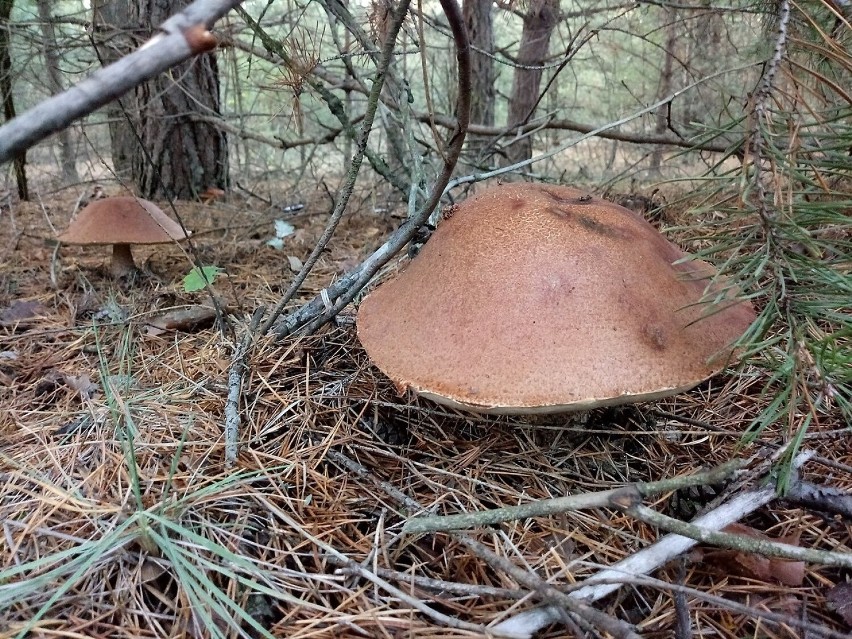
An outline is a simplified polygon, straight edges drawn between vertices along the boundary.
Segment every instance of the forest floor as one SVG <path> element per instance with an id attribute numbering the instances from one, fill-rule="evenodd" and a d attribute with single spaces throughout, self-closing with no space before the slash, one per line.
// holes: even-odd
<path id="1" fill-rule="evenodd" d="M 235 468 L 224 467 L 223 423 L 234 335 L 209 321 L 169 329 L 164 312 L 208 305 L 208 293 L 183 290 L 189 262 L 177 246 L 137 247 L 134 254 L 144 273 L 133 282 L 117 282 L 107 274 L 108 247 L 54 247 L 52 227 L 64 228 L 77 199 L 76 193 L 41 203 L 16 204 L 0 217 L 0 636 L 149 637 L 260 636 L 260 627 L 277 637 L 474 637 L 542 600 L 450 534 L 401 535 L 409 508 L 442 514 L 483 510 L 688 474 L 735 458 L 748 459 L 757 479 L 790 435 L 785 424 L 771 424 L 754 444 L 742 445 L 743 430 L 769 401 L 766 372 L 750 364 L 670 400 L 572 417 L 533 419 L 469 415 L 399 394 L 369 362 L 355 335 L 352 310 L 315 336 L 260 340 L 250 358 L 241 401 L 240 455 Z M 650 638 L 846 636 L 852 622 L 852 591 L 847 570 L 814 564 L 792 566 L 800 578 L 788 577 L 788 565 L 733 551 L 714 551 L 702 546 L 653 573 L 659 579 L 686 587 L 680 595 L 658 584 L 627 585 L 594 606 Z M 259 305 L 274 306 L 329 219 L 330 200 L 320 194 L 293 212 L 232 196 L 211 204 L 177 203 L 199 262 L 224 268 L 213 288 L 240 323 Z M 656 541 L 662 533 L 614 509 L 600 508 L 509 522 L 468 533 L 501 558 L 557 587 L 574 585 Z M 347 216 L 294 306 L 375 249 L 400 219 L 379 211 L 366 193 Z M 852 553 L 852 524 L 839 517 L 775 501 L 740 522 L 753 530 L 809 548 Z M 812 423 L 801 447 L 813 453 L 801 477 L 827 487 L 852 488 L 852 446 L 838 415 Z M 743 486 L 722 486 L 663 493 L 649 505 L 682 520 Z M 268 246 L 279 218 L 296 227 L 280 249 Z M 538 636 L 554 638 L 576 635 L 558 623 Z M 798 627 L 759 618 L 766 610 L 782 614 Z"/>

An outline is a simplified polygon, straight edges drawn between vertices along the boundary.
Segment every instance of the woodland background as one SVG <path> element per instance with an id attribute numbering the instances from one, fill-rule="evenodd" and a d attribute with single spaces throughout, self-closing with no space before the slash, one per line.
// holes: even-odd
<path id="1" fill-rule="evenodd" d="M 549 0 L 520 4 L 465 3 L 464 12 L 473 47 L 472 135 L 465 158 L 468 167 L 483 169 L 554 150 L 581 133 L 624 119 L 626 123 L 536 164 L 534 174 L 568 181 L 628 187 L 632 179 L 644 186 L 660 178 L 697 177 L 718 162 L 720 154 L 741 144 L 748 104 L 776 42 L 777 12 L 774 7 L 591 2 L 571 4 Z M 217 53 L 188 62 L 165 77 L 76 124 L 70 131 L 28 152 L 34 175 L 57 183 L 96 179 L 136 179 L 143 147 L 159 161 L 157 141 L 165 131 L 177 131 L 180 140 L 195 140 L 197 147 L 181 149 L 195 155 L 169 166 L 162 184 L 139 183 L 140 196 L 189 198 L 207 187 L 267 179 L 316 185 L 326 175 L 344 172 L 351 144 L 320 87 L 340 101 L 351 123 L 358 123 L 389 5 L 277 2 L 242 5 L 264 28 L 273 41 L 267 43 L 237 16 L 231 16 L 216 30 L 221 42 Z M 21 112 L 142 44 L 181 3 L 155 2 L 96 2 L 93 7 L 61 2 L 24 3 L 5 3 L 6 113 Z M 428 157 L 435 152 L 429 120 L 443 134 L 453 113 L 456 66 L 446 23 L 438 3 L 422 3 L 419 23 L 409 19 L 401 34 L 371 145 L 399 172 L 411 173 L 412 157 Z M 791 23 L 791 37 L 829 36 L 835 15 L 827 4 Z M 141 124 L 142 145 L 128 141 L 122 106 Z M 182 164 L 195 167 L 195 179 L 181 175 Z M 702 157 L 697 139 L 716 155 Z M 152 111 L 168 118 L 154 121 Z"/>

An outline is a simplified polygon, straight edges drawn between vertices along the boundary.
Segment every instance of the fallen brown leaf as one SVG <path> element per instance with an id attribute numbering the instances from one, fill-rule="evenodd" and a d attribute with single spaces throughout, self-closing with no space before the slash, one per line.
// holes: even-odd
<path id="1" fill-rule="evenodd" d="M 36 300 L 17 300 L 5 308 L 0 311 L 0 325 L 9 326 L 13 326 L 27 321 L 43 315 L 47 312 L 46 307 L 40 302 Z"/>
<path id="2" fill-rule="evenodd" d="M 88 375 L 82 374 L 78 376 L 70 375 L 65 375 L 65 384 L 79 393 L 80 397 L 85 400 L 90 399 L 94 394 L 100 390 L 98 385 L 92 382 Z"/>
<path id="3" fill-rule="evenodd" d="M 803 584 L 805 572 L 805 562 L 765 557 L 761 555 L 733 550 L 703 550 L 703 562 L 709 564 L 731 575 L 759 580 L 766 582 L 776 582 L 791 586 L 797 586 Z M 749 538 L 782 543 L 799 546 L 799 535 L 795 534 L 780 538 L 774 538 L 743 524 L 736 523 L 723 528 L 724 532 L 741 535 Z"/>
<path id="4" fill-rule="evenodd" d="M 216 316 L 216 310 L 211 306 L 195 305 L 166 311 L 147 320 L 144 330 L 147 335 L 156 336 L 169 331 L 193 331 L 202 329 L 211 325 Z"/>

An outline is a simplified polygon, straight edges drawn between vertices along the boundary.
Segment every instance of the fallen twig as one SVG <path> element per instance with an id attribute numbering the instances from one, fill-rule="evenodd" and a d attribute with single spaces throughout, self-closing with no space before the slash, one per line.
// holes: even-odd
<path id="1" fill-rule="evenodd" d="M 228 393 L 225 408 L 225 426 L 224 430 L 225 446 L 225 456 L 226 464 L 233 464 L 236 460 L 238 452 L 238 436 L 241 419 L 239 410 L 243 376 L 247 367 L 247 358 L 251 343 L 251 339 L 244 339 L 240 344 L 237 349 L 228 372 Z M 257 327 L 265 307 L 259 307 L 253 315 L 247 335 L 251 335 Z"/>
<path id="2" fill-rule="evenodd" d="M 526 592 L 516 589 L 454 582 L 417 575 L 380 567 L 372 569 L 374 573 L 385 579 L 391 579 L 409 585 L 414 585 L 420 588 L 463 596 L 496 597 L 511 599 L 520 599 L 527 596 Z M 330 557 L 330 562 L 342 565 L 334 574 L 354 575 L 359 573 L 346 564 Z"/>
<path id="3" fill-rule="evenodd" d="M 840 515 L 847 519 L 852 520 L 852 495 L 839 489 L 818 485 L 802 480 L 793 480 L 783 498 L 786 502 L 811 509 Z"/>
<path id="4" fill-rule="evenodd" d="M 532 572 L 522 569 L 510 561 L 497 555 L 481 543 L 465 535 L 455 534 L 458 540 L 494 568 L 506 573 L 514 580 L 547 600 L 558 603 L 561 616 L 565 610 L 580 616 L 599 628 L 620 639 L 639 639 L 639 636 L 628 623 L 619 620 L 575 598 L 570 597 Z M 524 632 L 518 633 L 514 628 L 504 627 L 500 624 L 494 628 L 498 632 L 508 632 L 513 635 L 527 636 Z"/>
<path id="5" fill-rule="evenodd" d="M 533 573 L 529 573 L 496 555 L 480 543 L 461 533 L 450 532 L 452 536 L 493 567 L 506 572 L 516 581 L 525 585 L 535 594 L 548 601 L 557 600 L 560 605 L 552 607 L 558 612 L 558 620 L 564 620 L 566 610 L 594 625 L 606 630 L 618 638 L 631 639 L 638 637 L 634 632 L 631 626 L 581 602 L 572 599 Z M 410 511 L 424 511 L 422 506 L 393 486 L 374 477 L 366 468 L 337 451 L 329 450 L 327 456 L 351 472 L 369 480 L 402 506 Z M 511 629 L 499 629 L 490 627 L 489 632 L 505 633 L 513 637 L 528 639 L 531 635 Z"/>
<path id="6" fill-rule="evenodd" d="M 437 611 L 415 597 L 405 593 L 380 577 L 377 574 L 350 560 L 346 565 L 348 571 L 357 575 L 373 583 L 389 594 L 395 597 L 434 620 L 446 626 L 475 632 L 497 637 L 505 637 L 511 639 L 520 639 L 520 636 L 510 631 L 495 631 L 489 632 L 483 625 L 466 622 Z"/>
<path id="7" fill-rule="evenodd" d="M 601 507 L 610 507 L 617 503 L 636 503 L 644 497 L 693 486 L 710 485 L 720 483 L 745 466 L 746 461 L 734 460 L 713 469 L 685 476 L 666 479 L 654 482 L 642 482 L 609 490 L 536 501 L 521 505 L 490 510 L 443 516 L 409 518 L 402 531 L 411 534 L 418 533 L 444 531 L 478 527 L 537 516 L 547 516 L 570 511 Z"/>
<path id="8" fill-rule="evenodd" d="M 649 573 L 685 552 L 698 543 L 694 539 L 675 534 L 669 534 L 647 548 L 632 555 L 584 581 L 578 589 L 571 592 L 570 597 L 583 599 L 590 602 L 599 600 L 617 590 L 626 578 Z M 739 520 L 775 499 L 776 495 L 774 484 L 768 484 L 759 489 L 743 493 L 692 521 L 692 525 L 709 530 L 719 530 Z M 563 612 L 552 605 L 521 613 L 497 625 L 498 629 L 516 632 L 526 632 L 529 637 L 539 630 L 559 620 Z M 793 466 L 797 467 L 810 457 L 807 453 L 800 453 L 793 462 Z"/>
<path id="9" fill-rule="evenodd" d="M 641 521 L 663 529 L 707 544 L 749 553 L 798 561 L 803 561 L 852 569 L 852 553 L 842 553 L 805 548 L 768 540 L 714 530 L 695 523 L 687 523 L 660 513 L 646 506 L 640 504 L 621 509 L 627 514 Z"/>

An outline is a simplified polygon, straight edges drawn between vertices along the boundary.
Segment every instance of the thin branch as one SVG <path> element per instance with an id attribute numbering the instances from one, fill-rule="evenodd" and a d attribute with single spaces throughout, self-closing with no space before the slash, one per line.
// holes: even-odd
<path id="1" fill-rule="evenodd" d="M 762 177 L 761 164 L 765 152 L 762 128 L 763 121 L 767 119 L 769 107 L 768 103 L 772 93 L 775 78 L 785 54 L 788 34 L 787 28 L 790 16 L 790 5 L 789 0 L 780 0 L 777 7 L 778 29 L 772 56 L 767 63 L 762 79 L 753 99 L 753 132 L 751 150 L 755 157 L 754 162 L 753 183 L 758 197 L 759 213 L 769 236 L 772 231 L 771 226 L 774 216 L 769 207 Z"/>
<path id="2" fill-rule="evenodd" d="M 192 114 L 188 118 L 194 122 L 201 122 L 212 125 L 228 134 L 246 140 L 256 141 L 271 147 L 285 150 L 307 146 L 314 146 L 331 143 L 344 132 L 343 127 L 329 128 L 325 134 L 314 137 L 305 137 L 294 139 L 286 139 L 280 136 L 271 137 L 234 125 L 219 117 Z M 359 123 L 363 116 L 357 116 L 351 120 L 353 125 Z"/>
<path id="3" fill-rule="evenodd" d="M 354 270 L 349 272 L 324 290 L 316 297 L 295 312 L 283 318 L 276 328 L 277 335 L 282 338 L 305 326 L 305 332 L 312 332 L 331 319 L 356 296 L 378 270 L 403 248 L 425 222 L 442 198 L 463 147 L 464 139 L 469 125 L 471 73 L 470 60 L 470 47 L 460 8 L 455 0 L 440 0 L 452 29 L 456 50 L 458 74 L 456 113 L 456 125 L 447 148 L 447 153 L 442 171 L 436 181 L 425 204 L 389 237 L 383 245 Z"/>
<path id="4" fill-rule="evenodd" d="M 305 83 L 324 101 L 330 112 L 340 123 L 345 134 L 352 139 L 356 141 L 358 134 L 345 110 L 343 102 L 314 75 L 319 67 L 315 67 L 312 71 L 304 76 Z M 277 64 L 283 64 L 289 67 L 298 68 L 282 45 L 263 30 L 261 26 L 244 10 L 240 9 L 239 14 L 253 30 L 269 54 L 261 57 Z M 373 170 L 402 193 L 407 193 L 407 184 L 395 174 L 381 156 L 371 149 L 365 149 L 366 156 Z M 250 52 L 255 55 L 261 55 L 257 51 L 235 39 L 231 41 L 234 46 Z"/>
<path id="5" fill-rule="evenodd" d="M 741 603 L 732 599 L 710 594 L 682 584 L 675 584 L 656 578 L 643 575 L 624 575 L 611 582 L 617 585 L 631 585 L 655 588 L 662 591 L 671 591 L 675 597 L 691 597 L 705 602 L 717 607 L 774 624 L 798 628 L 827 639 L 848 639 L 848 633 L 838 632 L 807 620 Z M 447 581 L 384 568 L 376 568 L 373 572 L 383 578 L 393 580 L 409 586 L 413 585 L 426 590 L 432 590 L 464 596 L 493 597 L 516 600 L 527 596 L 526 592 L 515 589 Z M 333 557 L 328 557 L 329 562 L 343 566 L 334 573 L 350 575 L 357 573 L 343 562 Z M 569 592 L 577 586 L 557 586 L 563 592 Z"/>
<path id="6" fill-rule="evenodd" d="M 487 633 L 491 636 L 498 637 L 504 637 L 508 639 L 519 639 L 519 635 L 508 631 L 494 631 L 490 632 L 482 625 L 463 621 L 440 612 L 429 606 L 424 602 L 392 585 L 377 574 L 365 568 L 352 560 L 348 560 L 345 567 L 350 574 L 355 574 L 373 583 L 389 594 L 393 596 L 437 622 L 449 627 L 472 631 L 478 633 Z"/>
<path id="7" fill-rule="evenodd" d="M 366 112 L 358 135 L 356 151 L 350 162 L 349 170 L 331 216 L 319 240 L 277 305 L 259 327 L 250 329 L 243 338 L 236 350 L 229 371 L 229 389 L 240 388 L 251 346 L 255 338 L 266 334 L 305 281 L 330 241 L 346 209 L 365 155 L 387 69 L 391 63 L 396 39 L 405 17 L 410 0 L 403 0 L 392 14 L 392 21 L 388 29 L 371 90 Z M 238 451 L 239 394 L 230 391 L 225 409 L 226 416 L 225 431 L 225 462 L 228 467 L 235 463 Z"/>
<path id="8" fill-rule="evenodd" d="M 793 504 L 814 510 L 839 514 L 848 520 L 852 520 L 852 494 L 840 489 L 824 486 L 820 486 L 807 481 L 794 479 L 784 495 L 784 501 Z"/>
<path id="9" fill-rule="evenodd" d="M 371 87 L 366 109 L 356 142 L 356 151 L 351 159 L 345 181 L 339 192 L 335 207 L 323 233 L 286 292 L 260 327 L 258 332 L 261 336 L 266 334 L 305 281 L 330 241 L 347 207 L 365 156 L 370 135 L 387 73 L 393 58 L 393 53 L 397 37 L 406 15 L 410 0 L 402 0 L 398 6 L 392 11 L 378 63 L 374 80 Z"/>
<path id="10" fill-rule="evenodd" d="M 602 130 L 598 126 L 562 118 L 555 118 L 542 123 L 530 123 L 509 127 L 493 127 L 477 124 L 470 125 L 468 133 L 480 136 L 503 137 L 501 136 L 522 134 L 532 129 L 543 130 L 563 130 L 586 134 L 594 132 L 595 137 L 634 144 L 667 146 L 718 153 L 730 153 L 730 146 L 717 142 L 710 141 L 706 142 L 680 138 L 672 135 L 662 135 L 651 133 L 621 131 L 608 127 Z M 431 116 L 437 126 L 452 127 L 455 123 L 451 117 L 443 115 Z M 415 117 L 422 122 L 429 122 L 430 116 L 426 113 L 416 113 Z"/>
<path id="11" fill-rule="evenodd" d="M 555 156 L 587 139 L 598 136 L 605 132 L 618 127 L 646 114 L 655 112 L 658 108 L 672 101 L 686 92 L 698 86 L 707 80 L 738 71 L 744 71 L 760 63 L 749 63 L 733 68 L 727 69 L 717 72 L 681 88 L 655 102 L 632 113 L 591 130 L 578 137 L 551 148 L 546 152 L 505 167 L 478 174 L 465 176 L 454 180 L 447 188 L 453 188 L 462 184 L 473 183 L 523 169 L 535 163 Z"/>
<path id="12" fill-rule="evenodd" d="M 562 592 L 556 587 L 548 583 L 533 572 L 522 569 L 510 561 L 497 555 L 483 544 L 467 536 L 457 535 L 456 538 L 479 557 L 484 559 L 490 566 L 507 574 L 514 580 L 537 594 L 543 599 L 553 601 L 563 608 L 584 618 L 599 628 L 620 639 L 641 639 L 629 624 L 608 615 L 597 609 Z M 502 628 L 501 624 L 493 629 L 497 632 L 508 632 L 514 635 L 527 636 L 508 627 Z"/>
<path id="13" fill-rule="evenodd" d="M 768 557 L 773 557 L 840 567 L 852 570 L 852 553 L 832 552 L 800 547 L 778 542 L 718 531 L 692 523 L 687 523 L 660 513 L 646 506 L 640 504 L 621 509 L 628 515 L 646 523 L 663 529 L 707 544 L 749 553 L 759 554 Z"/>
<path id="14" fill-rule="evenodd" d="M 703 12 L 707 12 L 709 6 L 705 4 L 692 5 L 694 4 L 685 4 L 660 0 L 637 0 L 637 4 L 641 5 L 643 4 L 673 9 Z M 740 6 L 718 6 L 714 5 L 711 9 L 715 12 L 731 12 L 737 15 L 750 14 L 765 15 L 767 11 L 760 9 L 752 9 Z"/>
<path id="15" fill-rule="evenodd" d="M 225 444 L 225 458 L 227 466 L 233 464 L 236 460 L 238 452 L 238 435 L 241 418 L 239 410 L 243 378 L 247 365 L 248 352 L 251 344 L 250 340 L 244 339 L 239 346 L 233 358 L 233 362 L 228 372 L 228 394 L 225 406 L 225 426 L 224 430 Z M 251 336 L 259 323 L 265 309 L 262 305 L 254 312 L 249 329 L 247 334 Z"/>
<path id="16" fill-rule="evenodd" d="M 383 578 L 391 579 L 410 586 L 413 585 L 423 589 L 464 596 L 489 597 L 495 597 L 518 600 L 528 595 L 524 592 L 515 588 L 508 588 L 448 581 L 385 568 L 374 568 L 373 572 Z M 347 575 L 357 574 L 354 570 L 332 556 L 327 559 L 332 563 L 342 565 L 335 573 Z"/>
<path id="17" fill-rule="evenodd" d="M 576 510 L 605 507 L 612 507 L 614 503 L 635 503 L 645 497 L 693 486 L 711 485 L 720 483 L 745 466 L 746 462 L 734 460 L 704 472 L 652 482 L 641 482 L 609 490 L 536 501 L 520 505 L 477 512 L 435 517 L 418 517 L 407 520 L 402 532 L 410 534 L 453 530 L 478 527 L 537 516 L 547 516 Z"/>

